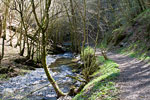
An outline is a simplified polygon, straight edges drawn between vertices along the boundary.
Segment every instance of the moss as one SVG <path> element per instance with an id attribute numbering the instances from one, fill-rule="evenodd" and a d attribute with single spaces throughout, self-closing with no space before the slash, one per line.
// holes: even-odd
<path id="1" fill-rule="evenodd" d="M 7 78 L 7 74 L 0 74 L 0 80 L 8 80 L 10 78 Z"/>
<path id="2" fill-rule="evenodd" d="M 117 100 L 118 89 L 115 87 L 115 83 L 114 81 L 117 77 L 119 75 L 120 71 L 118 68 L 118 63 L 117 65 L 114 61 L 110 60 L 105 61 L 104 62 L 103 57 L 100 56 L 98 60 L 101 62 L 103 62 L 103 65 L 99 66 L 100 68 L 101 69 L 96 72 L 93 74 L 97 73 L 101 73 L 102 74 L 98 77 L 97 77 L 87 84 L 81 92 L 72 99 L 74 100 Z"/>
<path id="3" fill-rule="evenodd" d="M 7 80 L 12 77 L 14 77 L 18 75 L 25 75 L 25 74 L 30 72 L 30 70 L 25 69 L 13 68 L 9 68 L 5 66 L 6 67 L 2 66 L 0 68 L 0 80 Z"/>
<path id="4" fill-rule="evenodd" d="M 30 73 L 31 71 L 32 70 L 27 70 L 21 69 L 19 73 L 19 74 L 23 76 L 24 75 L 27 73 Z"/>
<path id="5" fill-rule="evenodd" d="M 112 33 L 119 33 L 120 34 L 124 32 L 128 25 L 124 25 L 114 30 L 113 31 Z"/>

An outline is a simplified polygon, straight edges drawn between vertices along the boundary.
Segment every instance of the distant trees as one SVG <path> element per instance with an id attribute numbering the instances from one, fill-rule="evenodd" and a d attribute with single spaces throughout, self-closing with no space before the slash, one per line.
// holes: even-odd
<path id="1" fill-rule="evenodd" d="M 29 4 L 29 2 L 22 0 L 14 0 L 14 4 L 13 9 L 14 10 L 18 12 L 20 16 L 20 25 L 21 23 L 20 32 L 20 36 L 19 41 L 20 49 L 22 48 L 21 52 L 20 50 L 20 55 L 22 56 L 24 55 L 25 47 L 25 42 L 27 45 L 27 59 L 30 59 L 31 55 L 32 43 L 33 45 L 32 41 L 33 42 L 31 39 L 29 42 L 29 28 L 31 29 L 32 27 L 28 24 L 32 24 L 32 23 L 28 21 L 31 21 L 31 17 L 32 13 L 31 8 L 31 4 Z M 22 38 L 23 40 L 23 47 L 22 44 Z"/>
<path id="2" fill-rule="evenodd" d="M 3 34 L 1 35 L 3 36 L 0 35 L 1 38 L 2 36 L 2 54 L 0 56 L 0 63 L 4 56 L 5 42 L 6 38 L 6 34 L 7 22 L 9 11 L 9 5 L 11 1 L 10 0 L 6 0 L 5 2 L 4 0 L 4 9 L 5 7 L 4 13 L 4 17 L 3 15 L 4 19 L 2 21 L 1 19 L 2 25 L 1 26 L 2 30 L 0 30 Z"/>

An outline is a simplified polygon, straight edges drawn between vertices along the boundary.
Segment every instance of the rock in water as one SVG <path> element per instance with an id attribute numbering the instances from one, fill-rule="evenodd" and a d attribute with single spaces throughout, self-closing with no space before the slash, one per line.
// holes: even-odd
<path id="1" fill-rule="evenodd" d="M 64 96 L 66 97 L 61 97 L 58 99 L 56 100 L 72 100 L 72 97 L 68 96 Z"/>

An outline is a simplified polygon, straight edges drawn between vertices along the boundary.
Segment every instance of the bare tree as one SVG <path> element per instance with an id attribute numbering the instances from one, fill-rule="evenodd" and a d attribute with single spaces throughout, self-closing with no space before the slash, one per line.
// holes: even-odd
<path id="1" fill-rule="evenodd" d="M 46 0 L 44 1 L 45 5 L 45 8 L 43 9 L 44 13 L 42 15 L 42 19 L 41 24 L 37 16 L 35 5 L 35 4 L 34 0 L 31 0 L 32 8 L 35 19 L 39 28 L 40 28 L 42 35 L 42 52 L 41 50 L 42 58 L 41 57 L 42 64 L 48 79 L 54 88 L 58 97 L 67 95 L 61 91 L 58 86 L 56 82 L 53 78 L 49 72 L 48 65 L 47 67 L 46 60 L 46 33 L 49 23 L 49 9 L 51 5 L 51 0 Z"/>
<path id="2" fill-rule="evenodd" d="M 4 19 L 2 25 L 3 23 L 2 27 L 3 26 L 2 30 L 3 29 L 2 42 L 2 55 L 0 57 L 0 63 L 2 59 L 3 59 L 4 55 L 5 44 L 6 36 L 7 22 L 7 17 L 9 12 L 9 8 L 10 0 L 6 0 L 4 3 L 5 8 Z"/>

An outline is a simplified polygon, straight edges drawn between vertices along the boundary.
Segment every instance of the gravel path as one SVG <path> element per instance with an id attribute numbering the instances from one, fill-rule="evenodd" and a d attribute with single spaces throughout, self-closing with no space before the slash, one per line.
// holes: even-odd
<path id="1" fill-rule="evenodd" d="M 150 100 L 150 64 L 147 63 L 143 61 L 138 60 L 134 58 L 131 58 L 125 55 L 123 55 L 112 53 L 108 53 L 108 57 L 113 60 L 117 62 L 120 66 L 121 72 L 117 84 L 118 82 L 118 87 L 120 87 L 120 100 Z"/>

